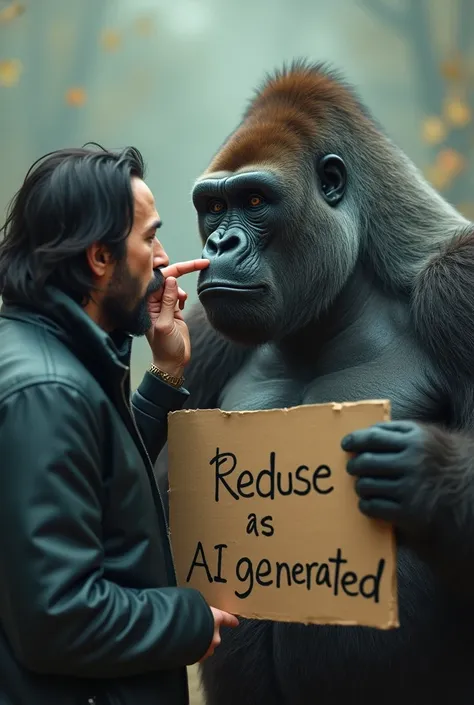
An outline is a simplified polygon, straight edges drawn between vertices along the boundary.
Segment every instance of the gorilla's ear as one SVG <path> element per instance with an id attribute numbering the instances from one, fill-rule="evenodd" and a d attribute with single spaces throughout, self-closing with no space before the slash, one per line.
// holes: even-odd
<path id="1" fill-rule="evenodd" d="M 345 192 L 347 180 L 347 172 L 345 164 L 340 156 L 333 154 L 329 154 L 322 157 L 319 161 L 316 168 L 322 194 L 327 203 L 331 206 L 336 206 L 342 199 Z"/>

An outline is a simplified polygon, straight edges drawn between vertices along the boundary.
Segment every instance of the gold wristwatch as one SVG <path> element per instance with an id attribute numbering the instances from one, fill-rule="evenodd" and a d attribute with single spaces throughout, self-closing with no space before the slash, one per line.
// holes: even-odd
<path id="1" fill-rule="evenodd" d="M 168 384 L 172 386 L 177 388 L 181 387 L 184 381 L 184 376 L 179 377 L 173 376 L 157 367 L 155 364 L 151 363 L 148 369 L 154 375 L 158 377 Z"/>

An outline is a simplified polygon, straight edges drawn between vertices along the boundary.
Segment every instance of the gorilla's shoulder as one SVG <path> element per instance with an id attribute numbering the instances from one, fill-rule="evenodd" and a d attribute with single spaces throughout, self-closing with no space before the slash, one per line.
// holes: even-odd
<path id="1" fill-rule="evenodd" d="M 207 318 L 205 311 L 201 304 L 197 303 L 192 306 L 185 318 L 190 333 L 191 347 L 191 361 L 185 371 L 185 386 L 191 394 L 184 408 L 215 408 L 218 404 L 218 397 L 224 386 L 228 381 L 240 368 L 251 351 L 249 348 L 237 344 L 225 338 L 213 329 Z"/>
<path id="2" fill-rule="evenodd" d="M 431 352 L 436 362 L 450 374 L 463 377 L 471 381 L 474 377 L 474 225 L 452 238 L 432 257 L 418 275 L 413 291 L 412 302 L 414 318 L 420 336 Z"/>

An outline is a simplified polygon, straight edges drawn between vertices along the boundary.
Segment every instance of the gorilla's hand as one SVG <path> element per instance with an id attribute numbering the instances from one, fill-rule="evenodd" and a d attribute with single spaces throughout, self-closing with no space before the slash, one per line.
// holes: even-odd
<path id="1" fill-rule="evenodd" d="M 341 445 L 344 450 L 355 454 L 347 463 L 347 472 L 357 478 L 355 488 L 359 498 L 359 508 L 367 516 L 392 522 L 396 527 L 411 533 L 424 533 L 431 522 L 436 505 L 434 488 L 429 479 L 430 471 L 436 472 L 435 467 L 430 467 L 433 454 L 433 446 L 438 444 L 438 439 L 433 438 L 434 431 L 429 427 L 408 421 L 402 422 L 397 421 L 382 423 L 351 433 L 342 440 Z"/>
<path id="2" fill-rule="evenodd" d="M 360 510 L 366 515 L 393 523 L 398 537 L 409 543 L 454 590 L 472 601 L 472 582 L 474 578 L 474 434 L 467 432 L 449 432 L 435 425 L 396 421 L 379 424 L 351 433 L 341 441 L 344 450 L 354 454 L 347 464 L 347 471 L 356 478 L 355 486 L 359 499 Z"/>

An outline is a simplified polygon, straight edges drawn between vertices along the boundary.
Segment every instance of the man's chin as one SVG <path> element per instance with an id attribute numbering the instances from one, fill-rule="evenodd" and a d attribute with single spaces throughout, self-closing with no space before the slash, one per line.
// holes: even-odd
<path id="1" fill-rule="evenodd" d="M 146 316 L 142 316 L 134 321 L 132 325 L 129 326 L 129 333 L 135 337 L 142 337 L 146 335 L 150 329 L 152 324 L 150 316 L 147 311 Z"/>
<path id="2" fill-rule="evenodd" d="M 150 330 L 152 323 L 149 311 L 148 310 L 148 303 L 145 299 L 133 312 L 123 313 L 116 322 L 115 329 L 136 337 L 143 337 Z"/>

